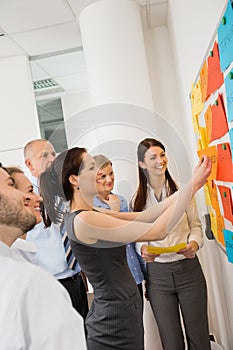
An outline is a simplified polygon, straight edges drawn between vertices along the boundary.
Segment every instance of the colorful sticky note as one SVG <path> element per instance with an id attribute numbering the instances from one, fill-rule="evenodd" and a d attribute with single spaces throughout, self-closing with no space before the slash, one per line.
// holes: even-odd
<path id="1" fill-rule="evenodd" d="M 218 199 L 217 188 L 213 180 L 208 179 L 206 186 L 208 186 L 210 199 L 212 208 L 217 212 L 215 213 L 219 213 L 220 211 L 219 203 Z"/>
<path id="2" fill-rule="evenodd" d="M 217 174 L 216 179 L 222 181 L 226 181 L 233 182 L 233 168 L 231 152 L 230 147 L 230 145 L 227 141 L 226 143 L 218 144 L 217 147 Z"/>
<path id="3" fill-rule="evenodd" d="M 211 226 L 211 230 L 213 233 L 216 238 L 218 235 L 217 224 L 217 220 L 215 214 L 211 209 L 210 211 L 210 218 Z"/>
<path id="4" fill-rule="evenodd" d="M 215 238 L 218 242 L 224 246 L 225 246 L 224 240 L 223 231 L 225 227 L 224 223 L 224 219 L 220 212 L 216 212 L 216 215 L 211 209 L 210 211 L 211 230 L 213 233 Z"/>
<path id="5" fill-rule="evenodd" d="M 220 244 L 223 244 L 221 245 L 225 246 L 224 237 L 223 231 L 225 227 L 224 221 L 224 217 L 222 216 L 220 212 L 219 211 L 216 215 L 217 225 L 217 234 L 216 238 Z"/>
<path id="6" fill-rule="evenodd" d="M 199 138 L 196 143 L 197 143 L 197 150 L 199 150 L 203 149 L 201 139 Z"/>
<path id="7" fill-rule="evenodd" d="M 199 137 L 200 135 L 201 148 L 199 149 L 204 149 L 208 147 L 208 143 L 207 136 L 206 128 L 204 127 L 199 127 Z"/>
<path id="8" fill-rule="evenodd" d="M 233 263 L 233 232 L 229 230 L 224 229 L 223 231 L 224 235 L 225 246 L 226 248 L 226 252 L 228 259 L 229 262 Z"/>
<path id="9" fill-rule="evenodd" d="M 194 132 L 197 134 L 199 133 L 199 116 L 198 114 L 194 115 L 196 114 L 192 114 L 192 120 Z"/>
<path id="10" fill-rule="evenodd" d="M 223 74 L 221 71 L 220 66 L 219 56 L 218 45 L 216 41 L 215 42 L 212 51 L 211 50 L 212 54 L 207 58 L 208 64 L 208 75 L 207 92 L 207 96 L 208 96 L 219 88 L 220 88 L 224 81 Z"/>
<path id="11" fill-rule="evenodd" d="M 211 202 L 209 189 L 208 185 L 205 184 L 203 188 L 204 190 L 205 201 L 207 206 L 211 206 Z"/>
<path id="12" fill-rule="evenodd" d="M 233 128 L 229 130 L 229 134 L 230 144 L 231 150 L 233 150 Z M 233 152 L 231 152 L 232 154 L 232 163 L 233 161 Z"/>
<path id="13" fill-rule="evenodd" d="M 202 96 L 200 84 L 200 81 L 198 81 L 195 86 L 192 83 L 191 96 L 192 113 L 193 117 L 194 115 L 198 115 L 203 109 L 204 108 L 204 104 L 202 100 Z"/>
<path id="14" fill-rule="evenodd" d="M 208 143 L 212 142 L 211 141 L 212 131 L 212 110 L 210 105 L 209 105 L 204 115 L 206 127 L 206 131 Z"/>
<path id="15" fill-rule="evenodd" d="M 232 204 L 231 189 L 228 187 L 219 185 L 217 186 L 220 193 L 222 204 L 224 215 L 224 217 L 232 223 L 233 223 L 233 209 Z"/>
<path id="16" fill-rule="evenodd" d="M 228 131 L 228 125 L 226 117 L 225 110 L 223 102 L 222 97 L 219 93 L 218 97 L 214 104 L 211 106 L 212 114 L 212 129 L 210 141 L 216 140 L 217 139 L 225 135 Z"/>
<path id="17" fill-rule="evenodd" d="M 225 78 L 226 99 L 227 105 L 227 118 L 229 122 L 233 121 L 233 70 L 231 70 L 227 76 Z M 233 49 L 232 50 L 233 52 Z"/>
<path id="18" fill-rule="evenodd" d="M 211 173 L 209 177 L 209 179 L 216 179 L 217 169 L 217 150 L 216 146 L 212 146 L 204 149 L 198 150 L 197 153 L 200 159 L 203 155 L 205 155 L 211 158 L 212 164 Z"/>
<path id="19" fill-rule="evenodd" d="M 200 85 L 202 97 L 202 102 L 205 102 L 208 97 L 207 95 L 207 91 L 208 75 L 208 70 L 207 61 L 205 60 L 202 67 L 200 71 Z"/>
<path id="20" fill-rule="evenodd" d="M 233 43 L 233 33 L 232 29 L 233 17 L 233 13 L 232 4 L 230 0 L 229 0 L 224 14 L 221 22 L 219 26 L 217 31 L 218 35 L 218 40 L 220 59 L 220 63 L 222 72 L 224 72 L 233 60 L 233 49 L 232 51 Z"/>
<path id="21" fill-rule="evenodd" d="M 150 253 L 156 254 L 160 254 L 171 253 L 178 252 L 184 248 L 186 247 L 187 243 L 183 242 L 182 242 L 175 245 L 167 247 L 163 247 L 149 246 L 147 247 L 147 251 Z"/>

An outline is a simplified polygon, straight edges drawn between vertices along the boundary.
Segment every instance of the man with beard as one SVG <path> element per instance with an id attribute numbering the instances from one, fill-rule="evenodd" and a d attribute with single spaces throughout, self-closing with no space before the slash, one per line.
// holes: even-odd
<path id="1" fill-rule="evenodd" d="M 23 193 L 15 188 L 13 181 L 4 169 L 0 165 L 0 311 L 0 348 L 6 350 L 10 349 L 33 350 L 64 350 L 75 348 L 82 350 L 86 348 L 82 319 L 72 307 L 68 293 L 50 274 L 36 266 L 22 260 L 18 261 L 12 256 L 10 247 L 15 240 L 34 226 L 36 222 L 36 218 L 29 205 L 30 201 L 30 194 Z"/>

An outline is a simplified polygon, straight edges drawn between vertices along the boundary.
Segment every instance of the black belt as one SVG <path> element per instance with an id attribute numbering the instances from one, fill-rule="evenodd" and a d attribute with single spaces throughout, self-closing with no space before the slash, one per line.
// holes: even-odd
<path id="1" fill-rule="evenodd" d="M 68 281 L 66 282 L 70 281 L 73 281 L 78 280 L 76 279 L 80 277 L 81 279 L 81 272 L 78 273 L 70 277 L 65 278 L 61 279 L 59 279 L 57 280 L 61 282 Z"/>

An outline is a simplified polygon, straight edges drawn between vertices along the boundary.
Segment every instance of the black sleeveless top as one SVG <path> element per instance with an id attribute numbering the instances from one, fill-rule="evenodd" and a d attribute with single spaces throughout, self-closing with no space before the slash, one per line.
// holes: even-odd
<path id="1" fill-rule="evenodd" d="M 126 256 L 126 245 L 100 240 L 91 245 L 84 244 L 78 240 L 74 234 L 73 225 L 74 217 L 82 211 L 76 211 L 65 216 L 65 220 L 68 236 L 70 240 L 73 251 L 82 269 L 86 275 L 94 290 L 94 298 L 85 322 L 87 333 L 87 350 L 144 350 L 144 336 L 142 316 L 142 303 L 138 288 L 128 266 Z"/>
<path id="2" fill-rule="evenodd" d="M 122 300 L 135 294 L 137 290 L 135 282 L 128 266 L 126 255 L 126 248 L 125 243 L 119 243 L 108 241 L 98 240 L 96 243 L 88 245 L 78 240 L 74 234 L 73 223 L 75 216 L 79 214 L 82 211 L 76 211 L 65 215 L 65 222 L 67 231 L 71 244 L 72 249 L 82 269 L 85 273 L 93 287 L 96 297 L 107 298 L 107 300 L 116 299 L 116 297 Z M 108 291 L 114 291 L 114 293 Z"/>

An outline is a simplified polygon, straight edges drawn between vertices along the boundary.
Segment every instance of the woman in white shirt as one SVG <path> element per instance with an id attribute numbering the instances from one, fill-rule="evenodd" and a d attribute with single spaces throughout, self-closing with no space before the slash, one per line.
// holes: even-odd
<path id="1" fill-rule="evenodd" d="M 198 259 L 196 253 L 203 244 L 203 238 L 200 221 L 198 215 L 194 199 L 193 199 L 182 218 L 177 225 L 163 240 L 151 242 L 143 242 L 137 243 L 137 249 L 147 263 L 147 293 L 153 312 L 155 318 L 157 322 L 163 347 L 166 350 L 181 350 L 185 349 L 185 343 L 182 328 L 181 313 L 183 320 L 186 340 L 189 350 L 210 350 L 207 310 L 207 293 L 206 282 Z M 178 186 L 172 178 L 167 168 L 168 160 L 165 151 L 164 145 L 160 142 L 151 138 L 145 138 L 138 146 L 138 154 L 139 186 L 132 200 L 131 205 L 134 211 L 142 211 L 162 201 L 178 190 Z M 177 252 L 162 254 L 158 254 L 148 253 L 147 246 L 164 247 L 169 247 L 183 242 L 187 243 L 185 247 Z"/>

